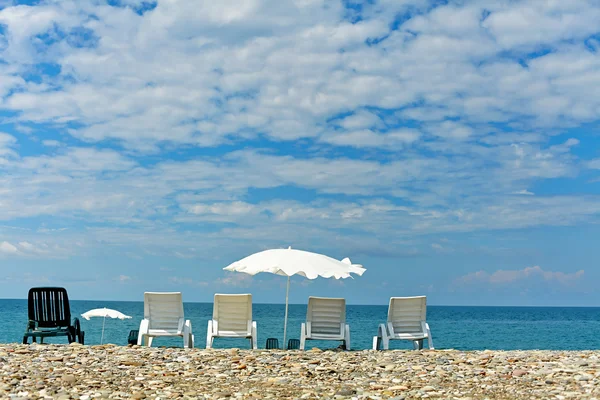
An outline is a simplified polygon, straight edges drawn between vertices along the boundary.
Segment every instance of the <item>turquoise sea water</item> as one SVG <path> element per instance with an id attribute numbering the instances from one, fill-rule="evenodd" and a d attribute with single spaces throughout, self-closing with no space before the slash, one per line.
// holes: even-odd
<path id="1" fill-rule="evenodd" d="M 567 350 L 600 349 L 600 308 L 524 307 L 486 307 L 428 306 L 428 320 L 436 348 L 471 350 L 492 349 L 544 349 Z M 105 307 L 115 309 L 133 317 L 129 320 L 106 319 L 104 342 L 126 345 L 129 331 L 138 328 L 143 315 L 143 302 L 72 301 L 71 306 L 73 317 L 91 309 Z M 347 321 L 350 325 L 353 350 L 370 348 L 379 323 L 386 320 L 387 306 L 371 306 L 347 305 Z M 21 342 L 27 319 L 27 300 L 0 300 L 0 316 L 3 322 L 0 331 L 0 343 Z M 267 337 L 277 337 L 282 342 L 283 330 L 284 304 L 253 304 L 253 314 L 258 326 L 258 346 L 264 348 Z M 195 338 L 195 347 L 204 348 L 206 340 L 207 320 L 212 317 L 212 303 L 186 303 L 184 307 L 186 318 L 191 320 Z M 288 326 L 288 338 L 300 338 L 300 325 L 306 317 L 306 305 L 291 305 Z M 102 319 L 98 318 L 87 321 L 80 318 L 86 334 L 86 344 L 100 344 Z M 249 348 L 248 341 L 241 339 L 215 339 L 215 347 L 230 347 Z M 154 341 L 154 346 L 182 346 L 182 340 L 159 338 Z M 312 341 L 307 343 L 307 347 L 337 348 L 337 342 L 322 342 Z M 393 348 L 411 348 L 411 343 L 393 343 Z M 45 341 L 51 343 L 66 343 L 66 338 L 52 338 Z"/>

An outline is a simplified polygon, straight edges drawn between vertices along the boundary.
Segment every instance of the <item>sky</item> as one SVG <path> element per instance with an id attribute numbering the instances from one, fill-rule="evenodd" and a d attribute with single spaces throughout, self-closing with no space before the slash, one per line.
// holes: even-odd
<path id="1" fill-rule="evenodd" d="M 368 269 L 362 277 L 340 281 L 293 278 L 289 301 L 305 304 L 309 295 L 345 297 L 349 304 L 386 304 L 391 296 L 427 295 L 430 305 L 497 305 L 600 306 L 599 270 L 600 201 L 600 4 L 594 0 L 490 0 L 486 1 L 360 0 L 59 0 L 17 2 L 0 0 L 0 298 L 25 298 L 30 286 L 66 286 L 72 299 L 142 300 L 144 291 L 183 291 L 184 301 L 212 301 L 214 293 L 253 293 L 255 303 L 281 303 L 285 295 L 285 277 L 226 273 L 222 268 L 246 255 L 269 248 L 297 248 L 350 259 Z"/>

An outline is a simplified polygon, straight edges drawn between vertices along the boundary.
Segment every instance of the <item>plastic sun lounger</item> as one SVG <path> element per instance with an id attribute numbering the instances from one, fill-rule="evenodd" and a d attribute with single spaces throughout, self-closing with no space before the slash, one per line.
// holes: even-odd
<path id="1" fill-rule="evenodd" d="M 309 297 L 307 309 L 307 314 L 306 323 L 302 323 L 301 328 L 300 349 L 304 351 L 306 340 L 327 340 L 342 341 L 342 347 L 347 350 L 350 350 L 350 328 L 346 321 L 346 306 L 345 299 L 341 298 L 333 298 Z"/>
<path id="2" fill-rule="evenodd" d="M 257 322 L 252 320 L 252 294 L 214 294 L 213 319 L 208 321 L 206 349 L 212 348 L 214 339 L 219 337 L 238 338 L 249 338 L 252 349 L 257 349 Z"/>
<path id="3" fill-rule="evenodd" d="M 391 297 L 389 305 L 387 323 L 379 325 L 378 331 L 378 335 L 373 338 L 373 349 L 378 350 L 383 346 L 384 351 L 388 349 L 390 340 L 411 340 L 415 349 L 422 349 L 424 340 L 427 339 L 429 349 L 434 350 L 432 338 L 429 326 L 426 321 L 426 296 L 418 296 L 416 297 Z"/>
<path id="4" fill-rule="evenodd" d="M 32 338 L 32 342 L 36 342 L 38 337 L 43 344 L 44 338 L 49 337 L 67 336 L 69 344 L 76 341 L 84 345 L 84 333 L 81 329 L 80 323 L 78 318 L 74 318 L 71 325 L 70 305 L 66 289 L 58 287 L 37 287 L 29 289 L 28 298 L 28 322 L 23 338 L 23 344 L 27 344 L 30 337 Z"/>
<path id="5" fill-rule="evenodd" d="M 154 337 L 182 337 L 184 347 L 189 348 L 194 348 L 194 337 L 192 331 L 192 326 L 190 320 L 185 320 L 184 315 L 182 296 L 181 292 L 144 292 L 144 318 L 141 322 L 138 335 L 137 344 L 150 347 Z"/>

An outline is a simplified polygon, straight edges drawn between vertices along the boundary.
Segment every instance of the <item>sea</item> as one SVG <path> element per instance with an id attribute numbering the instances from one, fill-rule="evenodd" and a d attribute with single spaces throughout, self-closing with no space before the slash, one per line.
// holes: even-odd
<path id="1" fill-rule="evenodd" d="M 427 317 L 436 349 L 479 350 L 489 349 L 494 350 L 595 350 L 600 349 L 600 307 L 496 307 L 470 306 L 428 306 Z M 130 330 L 138 329 L 143 316 L 143 302 L 103 301 L 70 301 L 72 317 L 77 317 L 90 309 L 106 307 L 117 310 L 133 318 L 125 320 L 93 318 L 88 321 L 80 318 L 87 345 L 100 344 L 104 322 L 104 343 L 126 345 Z M 387 305 L 347 305 L 347 322 L 350 326 L 352 350 L 370 349 L 379 324 L 385 322 L 387 314 Z M 27 300 L 13 299 L 1 299 L 0 304 L 0 343 L 21 343 L 26 326 L 27 318 Z M 267 338 L 277 338 L 282 345 L 283 340 L 284 304 L 253 304 L 253 317 L 257 322 L 259 348 L 264 348 Z M 207 322 L 212 316 L 212 303 L 184 303 L 185 319 L 190 319 L 195 337 L 195 347 L 204 349 L 206 342 Z M 287 338 L 299 339 L 301 323 L 306 319 L 306 305 L 294 304 L 289 307 Z M 217 338 L 214 344 L 214 348 L 250 348 L 249 340 Z M 182 338 L 156 338 L 152 346 L 182 347 Z M 336 348 L 340 343 L 332 342 L 309 341 L 306 348 L 318 347 L 322 349 Z M 390 348 L 411 349 L 413 343 L 402 341 L 393 341 Z M 67 343 L 66 337 L 46 338 L 45 343 Z"/>

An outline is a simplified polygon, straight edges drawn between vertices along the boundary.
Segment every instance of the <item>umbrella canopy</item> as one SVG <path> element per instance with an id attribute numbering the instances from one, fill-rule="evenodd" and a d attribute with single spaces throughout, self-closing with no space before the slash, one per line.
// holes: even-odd
<path id="1" fill-rule="evenodd" d="M 253 254 L 231 264 L 223 270 L 242 272 L 252 275 L 262 272 L 266 272 L 289 277 L 295 275 L 299 275 L 309 279 L 316 279 L 317 277 L 332 278 L 338 279 L 351 277 L 351 272 L 360 276 L 366 271 L 360 264 L 352 264 L 348 258 L 345 258 L 341 261 L 335 259 L 321 254 L 289 248 L 290 249 L 272 249 Z"/>
<path id="2" fill-rule="evenodd" d="M 115 319 L 122 319 L 120 320 L 129 319 L 133 318 L 115 310 L 106 308 L 97 308 L 99 309 L 94 309 L 86 312 L 86 313 L 80 315 L 87 320 L 90 320 L 91 317 L 102 317 L 106 318 L 107 317 Z"/>
<path id="3" fill-rule="evenodd" d="M 223 269 L 227 271 L 233 271 L 246 273 L 250 275 L 255 275 L 261 272 L 265 272 L 288 277 L 286 292 L 286 301 L 284 331 L 284 347 L 286 342 L 290 277 L 294 275 L 299 275 L 309 279 L 315 279 L 319 277 L 340 279 L 351 278 L 351 274 L 355 274 L 361 276 L 367 270 L 361 266 L 363 265 L 353 264 L 347 257 L 340 261 L 330 257 L 321 254 L 288 248 L 289 249 L 271 249 L 253 254 L 231 264 Z"/>
<path id="4" fill-rule="evenodd" d="M 101 345 L 103 342 L 104 330 L 106 317 L 110 318 L 123 320 L 133 318 L 130 316 L 128 316 L 116 310 L 105 308 L 99 308 L 97 309 L 92 309 L 80 315 L 87 320 L 90 320 L 91 317 L 102 317 L 103 319 L 101 341 Z"/>

